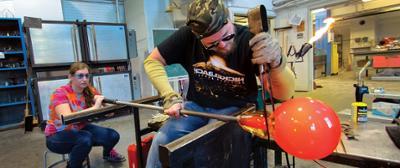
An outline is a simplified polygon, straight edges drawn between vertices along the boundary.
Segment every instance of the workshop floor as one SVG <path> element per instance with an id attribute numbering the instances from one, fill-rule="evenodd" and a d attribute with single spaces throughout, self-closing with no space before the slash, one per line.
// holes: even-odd
<path id="1" fill-rule="evenodd" d="M 43 134 L 39 128 L 35 128 L 33 132 L 24 134 L 24 130 L 21 128 L 0 132 L 0 144 L 1 148 L 0 153 L 0 162 L 4 168 L 34 168 L 43 167 L 43 154 L 46 149 L 45 144 L 45 139 Z M 351 108 L 351 104 L 354 100 L 354 91 L 353 84 L 356 83 L 354 72 L 340 72 L 339 75 L 328 77 L 323 77 L 315 80 L 316 84 L 323 87 L 309 92 L 297 92 L 295 97 L 300 97 L 307 96 L 322 100 L 333 107 L 337 111 L 339 111 Z M 133 116 L 125 116 L 98 123 L 98 124 L 116 129 L 121 135 L 120 141 L 116 148 L 127 157 L 127 145 L 134 143 Z M 90 153 L 91 163 L 92 167 L 99 168 L 107 168 L 111 167 L 115 168 L 120 167 L 129 167 L 127 161 L 122 164 L 113 165 L 103 161 L 101 157 L 101 147 L 94 147 Z M 397 81 L 390 81 L 386 82 L 380 81 L 373 81 L 367 80 L 365 84 L 370 87 L 383 87 L 387 91 L 400 91 L 399 82 Z M 302 167 L 306 168 L 315 167 L 320 167 L 318 164 L 312 161 L 307 161 L 296 159 L 296 167 Z M 151 112 L 143 112 L 140 119 L 142 127 L 146 125 L 148 119 L 151 118 Z M 345 167 L 347 166 L 335 164 L 322 161 L 317 161 L 326 167 Z M 49 157 L 49 162 L 58 160 L 58 155 L 50 154 Z M 272 157 L 270 160 L 272 163 Z"/>

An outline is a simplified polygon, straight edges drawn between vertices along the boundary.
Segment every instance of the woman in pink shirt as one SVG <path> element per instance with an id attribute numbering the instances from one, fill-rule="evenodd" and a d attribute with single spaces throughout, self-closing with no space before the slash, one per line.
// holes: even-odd
<path id="1" fill-rule="evenodd" d="M 118 153 L 113 149 L 119 140 L 119 136 L 118 132 L 112 129 L 98 126 L 88 123 L 81 122 L 67 125 L 63 125 L 61 121 L 61 115 L 67 115 L 73 113 L 101 108 L 104 97 L 93 87 L 89 83 L 90 74 L 88 65 L 83 63 L 78 62 L 72 64 L 69 70 L 69 76 L 70 82 L 66 85 L 57 88 L 51 96 L 49 108 L 50 112 L 50 118 L 47 123 L 45 131 L 46 139 L 46 144 L 49 150 L 56 153 L 65 154 L 69 153 L 69 159 L 67 167 L 76 168 L 82 167 L 82 163 L 88 155 L 93 145 L 94 146 L 103 146 L 103 159 L 110 162 L 121 162 L 125 161 L 125 157 Z"/>

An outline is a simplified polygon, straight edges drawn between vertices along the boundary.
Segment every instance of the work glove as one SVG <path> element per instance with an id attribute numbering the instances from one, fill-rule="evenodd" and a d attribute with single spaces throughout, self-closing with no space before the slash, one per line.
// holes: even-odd
<path id="1" fill-rule="evenodd" d="M 253 53 L 252 63 L 255 64 L 261 65 L 263 64 L 270 63 L 271 67 L 274 68 L 279 67 L 281 60 L 281 50 L 279 44 L 277 40 L 272 38 L 269 34 L 265 32 L 261 32 L 256 35 L 249 41 L 249 45 L 252 49 Z"/>
<path id="2" fill-rule="evenodd" d="M 164 113 L 168 114 L 170 116 L 178 118 L 180 117 L 180 110 L 183 109 L 183 101 L 182 97 L 178 94 L 174 92 L 175 93 L 168 94 L 164 99 L 164 106 L 163 104 L 164 109 Z"/>
<path id="3" fill-rule="evenodd" d="M 148 76 L 155 88 L 159 91 L 160 95 L 163 99 L 164 106 L 164 112 L 170 116 L 179 117 L 180 113 L 181 108 L 182 110 L 183 104 L 182 106 L 183 101 L 182 97 L 172 89 L 171 85 L 169 83 L 167 75 L 163 65 L 160 61 L 153 59 L 149 56 L 144 62 L 144 66 L 145 70 L 148 75 Z"/>

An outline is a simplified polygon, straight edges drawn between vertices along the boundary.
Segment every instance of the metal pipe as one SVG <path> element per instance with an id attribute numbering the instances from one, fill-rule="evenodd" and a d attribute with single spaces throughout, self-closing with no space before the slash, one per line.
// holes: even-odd
<path id="1" fill-rule="evenodd" d="M 142 137 L 141 131 L 139 117 L 139 110 L 140 109 L 131 107 L 134 117 L 134 124 L 135 130 L 134 128 L 135 134 L 136 145 L 137 144 L 142 144 L 141 141 L 142 143 L 141 135 Z M 135 165 L 139 168 L 142 168 L 144 164 L 145 160 L 144 162 L 143 150 L 142 145 L 137 145 L 136 147 L 137 149 L 136 156 L 138 159 L 138 165 Z"/>
<path id="2" fill-rule="evenodd" d="M 363 67 L 359 72 L 358 77 L 358 84 L 359 86 L 363 85 L 362 79 L 361 78 L 362 74 L 367 68 L 371 63 L 371 60 L 369 60 Z"/>
<path id="3" fill-rule="evenodd" d="M 117 23 L 120 23 L 120 17 L 119 4 L 119 0 L 116 0 L 116 13 L 117 17 L 116 20 L 117 18 Z"/>
<path id="4" fill-rule="evenodd" d="M 92 23 L 92 25 L 89 25 L 89 28 L 91 32 L 92 48 L 93 53 L 90 54 L 93 54 L 93 58 L 96 60 L 90 60 L 93 61 L 98 61 L 98 55 L 97 51 L 96 36 L 95 27 Z"/>
<path id="5" fill-rule="evenodd" d="M 237 121 L 238 119 L 237 117 L 225 115 L 221 115 L 208 113 L 192 111 L 183 109 L 180 112 L 181 114 L 195 116 L 210 118 L 216 119 L 222 121 L 228 122 L 229 121 Z M 164 108 L 163 107 L 146 104 L 135 103 L 131 102 L 120 101 L 118 100 L 104 99 L 103 102 L 106 103 L 116 104 L 125 105 L 133 107 L 143 108 L 148 109 L 160 111 L 164 112 Z"/>
<path id="6" fill-rule="evenodd" d="M 368 12 L 362 13 L 364 12 L 359 12 L 348 17 L 344 17 L 336 20 L 337 21 L 343 21 L 353 19 L 364 17 L 373 16 L 383 14 L 394 12 L 396 12 L 400 11 L 400 9 L 393 9 L 395 10 L 381 11 L 372 12 Z"/>
<path id="7" fill-rule="evenodd" d="M 79 61 L 77 54 L 78 53 L 77 49 L 76 38 L 76 33 L 75 26 L 74 24 L 71 28 L 71 39 L 73 51 L 74 59 L 75 62 Z"/>

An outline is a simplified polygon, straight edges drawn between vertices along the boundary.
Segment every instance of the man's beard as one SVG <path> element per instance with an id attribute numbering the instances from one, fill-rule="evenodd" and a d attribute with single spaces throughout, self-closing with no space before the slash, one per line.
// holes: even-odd
<path id="1" fill-rule="evenodd" d="M 219 50 L 213 50 L 212 52 L 216 53 L 215 54 L 220 56 L 224 58 L 228 58 L 226 57 L 231 54 L 232 52 L 233 54 L 233 52 L 236 48 L 236 43 L 232 43 L 231 47 L 228 51 L 224 52 L 220 52 Z"/>

